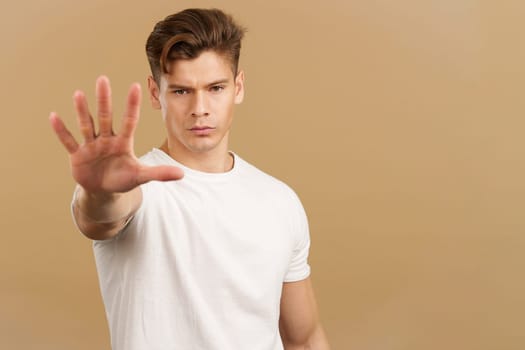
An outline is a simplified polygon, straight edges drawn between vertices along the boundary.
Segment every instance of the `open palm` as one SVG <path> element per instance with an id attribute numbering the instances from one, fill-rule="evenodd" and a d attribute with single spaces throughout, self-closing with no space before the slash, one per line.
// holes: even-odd
<path id="1" fill-rule="evenodd" d="M 133 84 L 129 90 L 125 114 L 123 116 L 121 129 L 119 133 L 114 133 L 112 126 L 112 116 L 111 93 L 109 81 L 105 76 L 97 78 L 96 92 L 99 128 L 99 133 L 95 131 L 94 121 L 89 111 L 85 95 L 80 91 L 75 92 L 74 101 L 79 128 L 85 143 L 79 144 L 65 126 L 63 122 L 56 113 L 51 113 L 50 120 L 53 129 L 61 142 L 69 153 L 72 175 L 76 182 L 89 192 L 96 193 L 118 193 L 127 192 L 141 184 L 153 180 L 164 181 L 177 180 L 183 177 L 182 169 L 169 166 L 159 166 L 151 167 L 141 164 L 133 152 L 133 137 L 139 117 L 141 89 L 139 84 Z"/>

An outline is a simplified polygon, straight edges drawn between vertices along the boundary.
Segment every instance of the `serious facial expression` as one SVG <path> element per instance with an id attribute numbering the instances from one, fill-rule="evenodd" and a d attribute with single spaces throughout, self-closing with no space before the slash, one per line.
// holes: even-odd
<path id="1" fill-rule="evenodd" d="M 244 75 L 240 71 L 235 78 L 232 71 L 230 61 L 226 58 L 212 51 L 205 51 L 195 59 L 187 60 L 178 60 L 172 63 L 170 74 L 161 75 L 160 87 L 156 86 L 155 82 L 150 81 L 150 90 L 154 107 L 160 108 L 166 125 L 170 147 L 172 151 L 197 153 L 210 152 L 227 152 L 229 131 L 232 123 L 234 105 L 242 102 L 244 91 L 243 83 Z"/>

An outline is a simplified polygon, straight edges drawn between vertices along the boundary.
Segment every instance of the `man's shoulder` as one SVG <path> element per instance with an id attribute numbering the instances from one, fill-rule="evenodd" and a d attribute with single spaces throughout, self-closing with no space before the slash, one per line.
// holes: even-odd
<path id="1" fill-rule="evenodd" d="M 245 179 L 249 179 L 256 182 L 260 190 L 266 191 L 270 191 L 269 195 L 270 194 L 279 194 L 287 196 L 297 197 L 295 192 L 287 183 L 271 174 L 248 162 L 237 156 L 235 157 L 239 163 L 241 172 L 241 178 Z"/>

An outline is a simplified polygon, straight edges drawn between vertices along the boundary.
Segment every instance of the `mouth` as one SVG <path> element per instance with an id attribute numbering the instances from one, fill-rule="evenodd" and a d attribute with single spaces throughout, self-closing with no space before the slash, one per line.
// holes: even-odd
<path id="1" fill-rule="evenodd" d="M 213 129 L 212 127 L 208 126 L 194 126 L 191 128 L 189 129 L 193 131 L 196 130 L 200 130 Z"/>
<path id="2" fill-rule="evenodd" d="M 215 128 L 208 126 L 194 126 L 190 128 L 189 131 L 196 135 L 201 136 L 209 135 Z"/>

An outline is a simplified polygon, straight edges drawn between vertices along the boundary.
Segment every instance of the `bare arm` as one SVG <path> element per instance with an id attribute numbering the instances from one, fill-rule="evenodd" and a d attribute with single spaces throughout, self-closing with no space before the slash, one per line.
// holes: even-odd
<path id="1" fill-rule="evenodd" d="M 183 177 L 182 170 L 168 166 L 149 167 L 140 164 L 133 151 L 133 137 L 139 117 L 141 91 L 139 84 L 133 84 L 129 90 L 125 114 L 122 120 L 121 130 L 117 133 L 113 131 L 112 120 L 111 91 L 109 81 L 106 77 L 98 77 L 96 87 L 99 133 L 95 131 L 94 121 L 89 111 L 84 93 L 80 91 L 75 92 L 74 101 L 79 129 L 85 141 L 79 145 L 56 113 L 50 113 L 50 123 L 55 133 L 69 154 L 72 176 L 78 184 L 73 210 L 75 219 L 81 231 L 90 239 L 109 239 L 120 231 L 125 223 L 141 205 L 142 195 L 139 185 L 153 180 L 164 181 L 177 180 Z"/>
<path id="2" fill-rule="evenodd" d="M 329 350 L 330 348 L 328 341 L 319 320 L 317 306 L 310 278 L 296 282 L 288 282 L 283 284 L 283 289 L 280 308 L 281 310 L 279 324 L 282 341 L 286 350 Z"/>
<path id="3" fill-rule="evenodd" d="M 85 191 L 82 187 L 78 186 L 76 190 L 73 206 L 73 211 L 74 219 L 80 231 L 90 239 L 99 240 L 109 239 L 122 230 L 126 223 L 134 214 L 141 204 L 142 198 L 142 194 L 139 187 L 125 193 L 96 194 Z"/>

